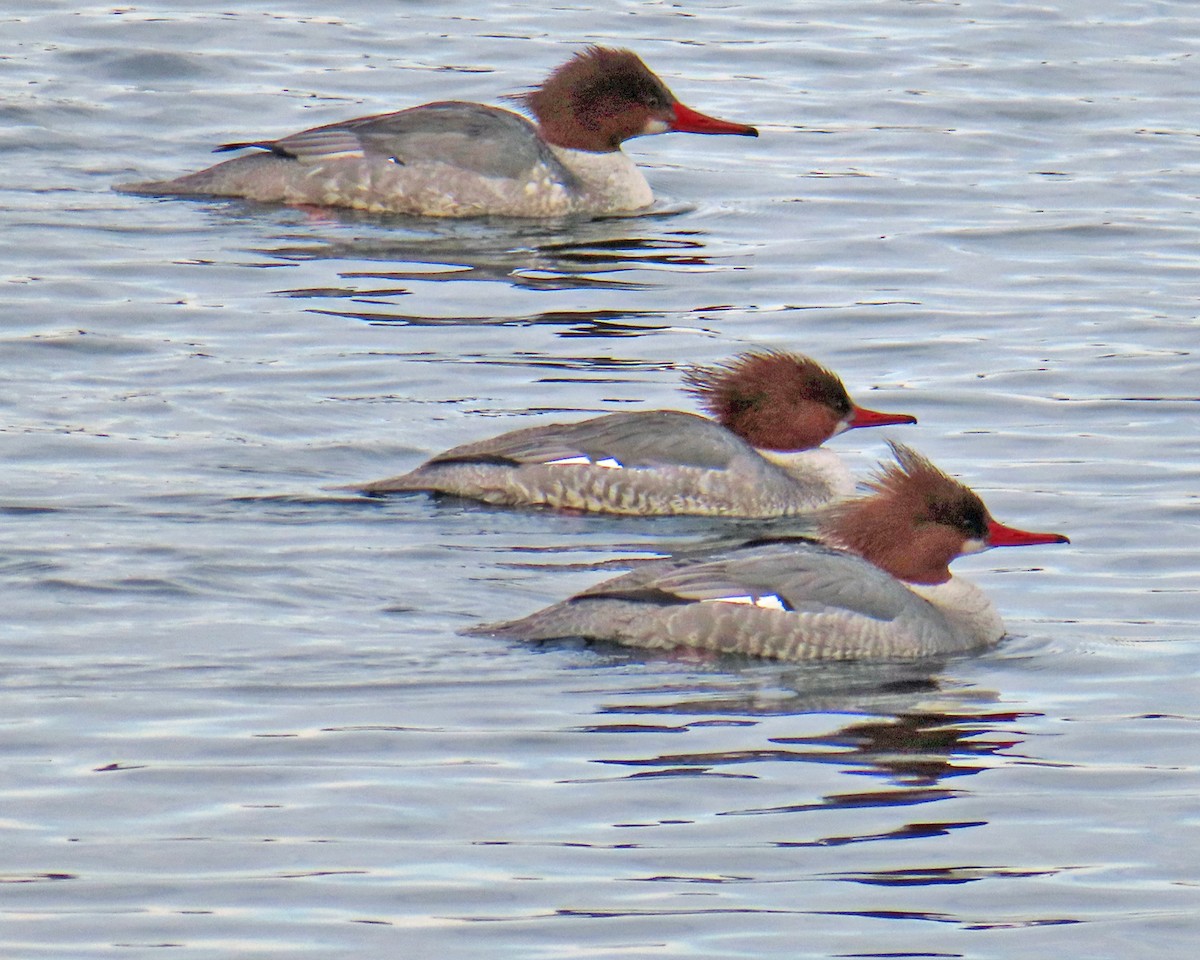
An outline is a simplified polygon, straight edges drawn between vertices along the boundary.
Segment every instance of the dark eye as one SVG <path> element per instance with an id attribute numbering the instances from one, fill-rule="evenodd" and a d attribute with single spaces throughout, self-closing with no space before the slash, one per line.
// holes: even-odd
<path id="1" fill-rule="evenodd" d="M 810 381 L 805 385 L 802 399 L 809 399 L 825 406 L 836 413 L 841 419 L 849 416 L 853 408 L 851 401 L 843 386 L 836 381 L 828 382 L 824 378 L 814 381 Z"/>
<path id="2" fill-rule="evenodd" d="M 639 82 L 634 87 L 633 100 L 640 105 L 654 109 L 660 109 L 669 106 L 670 99 L 663 90 L 651 83 Z"/>
<path id="3" fill-rule="evenodd" d="M 978 497 L 970 496 L 948 498 L 931 498 L 927 502 L 928 511 L 927 516 L 930 522 L 938 523 L 958 530 L 971 539 L 985 539 L 987 534 L 987 511 Z"/>

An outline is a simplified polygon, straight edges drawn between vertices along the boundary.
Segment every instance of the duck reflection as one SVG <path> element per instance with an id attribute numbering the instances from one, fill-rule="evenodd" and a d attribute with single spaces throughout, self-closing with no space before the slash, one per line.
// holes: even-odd
<path id="1" fill-rule="evenodd" d="M 277 266 L 314 261 L 340 261 L 350 268 L 338 270 L 335 283 L 276 290 L 276 295 L 313 301 L 313 312 L 356 319 L 375 324 L 426 325 L 467 325 L 544 324 L 568 327 L 574 335 L 625 336 L 672 326 L 667 316 L 651 311 L 557 311 L 498 317 L 489 311 L 495 304 L 482 303 L 480 315 L 445 317 L 398 309 L 399 301 L 429 283 L 497 283 L 525 291 L 600 290 L 642 290 L 652 287 L 654 271 L 709 271 L 720 268 L 719 260 L 706 251 L 706 236 L 698 230 L 655 231 L 656 217 L 616 218 L 560 226 L 479 222 L 422 223 L 419 229 L 401 223 L 383 232 L 377 219 L 356 232 L 354 216 L 338 213 L 332 230 L 287 236 L 279 243 L 254 250 Z"/>
<path id="2" fill-rule="evenodd" d="M 844 774 L 880 779 L 882 788 L 832 794 L 790 805 L 722 811 L 724 815 L 761 815 L 828 809 L 907 806 L 951 798 L 959 792 L 946 781 L 972 776 L 995 765 L 1024 739 L 1018 724 L 1032 713 L 996 708 L 997 693 L 959 687 L 941 674 L 937 663 L 807 665 L 785 676 L 786 690 L 696 691 L 696 696 L 653 698 L 643 703 L 605 706 L 604 713 L 644 719 L 591 725 L 588 732 L 605 733 L 671 729 L 678 732 L 719 724 L 757 729 L 767 717 L 774 732 L 789 715 L 810 728 L 816 717 L 834 721 L 827 733 L 769 736 L 754 745 L 735 750 L 659 753 L 649 756 L 606 757 L 596 762 L 635 770 L 628 776 L 759 776 L 741 766 L 781 763 L 813 763 L 836 766 Z M 681 725 L 661 723 L 663 715 L 690 717 Z M 917 832 L 944 831 L 947 825 L 922 825 Z M 826 838 L 819 843 L 849 842 L 849 838 Z"/>
<path id="3" fill-rule="evenodd" d="M 859 773 L 882 777 L 893 783 L 919 787 L 933 786 L 948 778 L 974 775 L 991 766 L 989 758 L 1012 748 L 1022 741 L 1008 726 L 1028 714 L 1001 711 L 976 713 L 927 712 L 923 711 L 863 719 L 827 734 L 815 737 L 780 738 L 775 742 L 813 751 L 812 759 L 831 759 L 828 749 L 833 748 L 840 763 L 857 767 Z"/>

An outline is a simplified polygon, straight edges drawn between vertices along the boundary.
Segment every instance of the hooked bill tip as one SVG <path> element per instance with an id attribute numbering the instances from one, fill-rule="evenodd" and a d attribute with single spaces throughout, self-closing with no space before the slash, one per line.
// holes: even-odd
<path id="1" fill-rule="evenodd" d="M 1061 534 L 1029 532 L 1006 526 L 991 519 L 988 528 L 988 542 L 990 547 L 1013 546 L 1060 543 L 1070 543 L 1069 537 Z"/>
<path id="2" fill-rule="evenodd" d="M 677 102 L 673 105 L 675 119 L 672 127 L 673 131 L 702 134 L 721 134 L 759 137 L 757 129 L 752 126 L 722 120 L 708 116 Z"/>

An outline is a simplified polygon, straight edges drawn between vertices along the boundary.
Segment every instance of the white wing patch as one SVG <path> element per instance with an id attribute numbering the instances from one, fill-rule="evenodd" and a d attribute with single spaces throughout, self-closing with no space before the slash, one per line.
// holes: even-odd
<path id="1" fill-rule="evenodd" d="M 779 596 L 772 594 L 764 595 L 746 595 L 711 598 L 706 598 L 700 602 L 715 602 L 747 605 L 767 609 L 786 611 L 788 607 Z"/>
<path id="2" fill-rule="evenodd" d="M 598 460 L 594 460 L 581 454 L 580 456 L 568 457 L 546 462 L 546 465 L 593 465 L 598 467 L 616 469 L 623 468 L 623 464 L 614 458 L 610 457 L 606 457 Z"/>

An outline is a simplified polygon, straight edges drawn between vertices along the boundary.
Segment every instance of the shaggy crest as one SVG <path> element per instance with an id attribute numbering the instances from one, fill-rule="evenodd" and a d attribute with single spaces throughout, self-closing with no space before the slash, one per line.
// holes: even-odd
<path id="1" fill-rule="evenodd" d="M 684 389 L 697 400 L 701 408 L 728 429 L 744 437 L 757 448 L 772 450 L 801 450 L 817 447 L 832 435 L 839 423 L 851 414 L 853 405 L 842 382 L 836 375 L 807 356 L 775 350 L 747 352 L 727 362 L 690 368 L 684 375 Z M 823 408 L 826 417 L 813 417 L 810 410 L 813 406 Z M 808 406 L 811 415 L 797 415 Z"/>
<path id="2" fill-rule="evenodd" d="M 873 494 L 830 508 L 821 525 L 826 538 L 860 555 L 900 579 L 918 583 L 939 583 L 949 579 L 948 564 L 961 553 L 967 541 L 987 542 L 991 517 L 982 500 L 972 490 L 935 467 L 930 461 L 905 445 L 888 441 L 897 463 L 884 465 L 867 484 Z"/>
<path id="3" fill-rule="evenodd" d="M 588 150 L 616 150 L 624 140 L 642 133 L 646 117 L 653 114 L 667 121 L 677 99 L 633 51 L 592 45 L 586 48 L 555 69 L 539 87 L 510 98 L 524 105 L 537 120 L 548 140 L 560 146 Z M 642 108 L 641 116 L 629 114 L 630 105 Z"/>
<path id="4" fill-rule="evenodd" d="M 914 508 L 913 513 L 921 523 L 938 523 L 958 530 L 971 539 L 986 539 L 988 531 L 989 513 L 981 498 L 965 485 L 942 471 L 926 458 L 911 448 L 893 441 L 887 441 L 898 463 L 885 465 L 867 485 L 879 495 L 892 497 L 893 501 L 903 499 Z"/>

